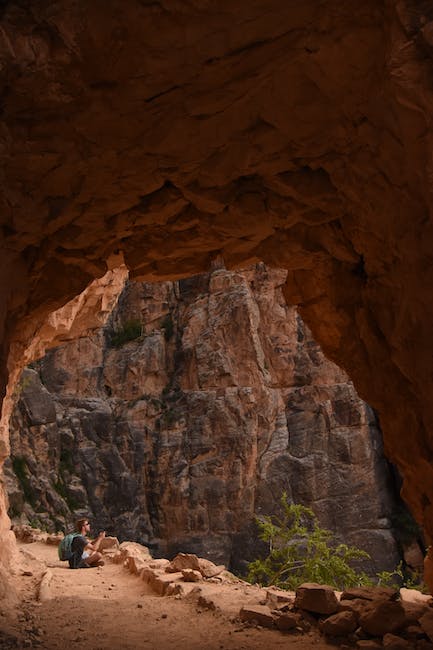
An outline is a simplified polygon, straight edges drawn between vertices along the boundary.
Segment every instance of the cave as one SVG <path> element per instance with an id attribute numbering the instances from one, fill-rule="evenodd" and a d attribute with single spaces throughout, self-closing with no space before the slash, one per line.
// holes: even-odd
<path id="1" fill-rule="evenodd" d="M 134 279 L 176 279 L 208 270 L 221 259 L 231 269 L 258 261 L 289 271 L 284 290 L 287 301 L 296 305 L 328 357 L 348 372 L 361 396 L 378 412 L 387 456 L 403 475 L 402 494 L 429 539 L 432 534 L 431 337 L 432 239 L 431 138 L 433 11 L 429 2 L 410 0 L 358 3 L 351 0 L 244 2 L 211 5 L 172 1 L 118 0 L 81 4 L 68 0 L 9 1 L 1 4 L 2 231 L 1 390 L 3 400 L 0 459 L 8 457 L 8 423 L 14 386 L 21 368 L 47 348 L 95 326 L 95 304 L 109 310 L 103 283 L 114 286 L 125 265 Z M 0 535 L 3 569 L 14 562 L 14 544 L 3 494 L 0 500 Z"/>

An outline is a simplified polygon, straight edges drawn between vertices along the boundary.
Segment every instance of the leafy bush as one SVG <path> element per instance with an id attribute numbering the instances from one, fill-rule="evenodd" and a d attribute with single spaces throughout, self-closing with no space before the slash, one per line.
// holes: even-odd
<path id="1" fill-rule="evenodd" d="M 416 589 L 424 593 L 428 593 L 428 588 L 423 579 L 423 576 L 404 565 L 403 561 L 401 561 L 393 571 L 383 571 L 376 574 L 378 581 L 378 585 L 389 587 L 397 590 L 403 587 L 411 589 Z"/>
<path id="2" fill-rule="evenodd" d="M 113 332 L 110 338 L 110 346 L 118 348 L 130 341 L 135 340 L 142 335 L 142 325 L 140 320 L 134 319 L 127 321 L 124 325 Z"/>
<path id="3" fill-rule="evenodd" d="M 405 581 L 405 577 L 403 571 L 403 565 L 402 560 L 393 571 L 384 571 L 377 573 L 378 585 L 392 588 L 397 590 L 403 585 Z"/>
<path id="4" fill-rule="evenodd" d="M 320 528 L 316 517 L 311 509 L 299 504 L 289 504 L 286 492 L 281 497 L 281 516 L 269 516 L 257 519 L 261 539 L 269 544 L 269 555 L 263 559 L 257 559 L 249 564 L 248 580 L 268 586 L 272 584 L 285 589 L 294 589 L 304 582 L 314 582 L 332 585 L 340 589 L 372 583 L 367 575 L 352 568 L 349 562 L 369 558 L 368 554 L 360 549 L 342 544 L 335 544 L 330 531 Z"/>

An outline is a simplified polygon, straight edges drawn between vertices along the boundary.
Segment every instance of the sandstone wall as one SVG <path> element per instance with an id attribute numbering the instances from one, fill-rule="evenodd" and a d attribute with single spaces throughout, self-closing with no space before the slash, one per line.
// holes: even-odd
<path id="1" fill-rule="evenodd" d="M 0 283 L 0 393 L 3 397 L 10 377 L 12 393 L 16 372 L 33 337 L 52 312 L 79 294 L 95 278 L 104 275 L 110 254 L 123 255 L 132 273 L 143 278 L 181 277 L 208 269 L 211 261 L 221 253 L 229 266 L 260 260 L 289 270 L 285 293 L 296 304 L 329 357 L 348 371 L 359 391 L 380 415 L 387 454 L 403 472 L 405 496 L 428 533 L 433 534 L 433 472 L 431 343 L 433 267 L 432 262 L 432 52 L 433 12 L 430 2 L 410 0 L 333 0 L 294 2 L 283 0 L 223 0 L 216 6 L 170 1 L 146 3 L 129 0 L 83 3 L 67 0 L 20 2 L 3 2 L 0 11 L 1 176 Z M 3 492 L 0 496 L 0 541 L 3 550 L 10 536 Z M 0 430 L 0 460 L 8 455 L 7 429 Z"/>
<path id="2" fill-rule="evenodd" d="M 395 489 L 383 454 L 381 436 L 371 409 L 359 399 L 346 374 L 325 358 L 295 309 L 286 305 L 282 292 L 286 271 L 272 271 L 262 265 L 238 274 L 222 269 L 173 284 L 128 283 L 107 328 L 52 351 L 32 369 L 26 369 L 18 386 L 19 400 L 11 422 L 12 458 L 18 481 L 7 464 L 7 473 L 12 515 L 23 511 L 23 489 L 29 502 L 24 508 L 30 520 L 59 528 L 72 523 L 74 515 L 92 516 L 95 526 L 151 545 L 164 556 L 187 550 L 242 570 L 245 558 L 253 559 L 259 547 L 253 524 L 254 514 L 275 513 L 283 490 L 296 502 L 312 506 L 323 525 L 335 531 L 342 540 L 369 550 L 373 559 L 370 569 L 393 569 L 399 557 L 390 522 L 396 511 Z M 113 333 L 138 321 L 140 326 L 133 340 L 113 348 Z"/>

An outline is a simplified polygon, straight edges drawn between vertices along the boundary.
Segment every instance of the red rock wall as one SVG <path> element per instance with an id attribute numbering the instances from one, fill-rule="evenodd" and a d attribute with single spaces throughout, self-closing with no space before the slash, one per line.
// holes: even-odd
<path id="1" fill-rule="evenodd" d="M 254 515 L 276 513 L 283 490 L 295 501 L 314 508 L 323 526 L 332 529 L 343 542 L 363 547 L 373 558 L 363 567 L 371 571 L 392 570 L 399 560 L 392 522 L 397 510 L 395 487 L 382 451 L 381 437 L 372 411 L 358 397 L 346 374 L 325 358 L 294 308 L 286 305 L 282 292 L 286 271 L 273 271 L 261 265 L 242 274 L 222 270 L 174 283 L 132 283 L 127 286 L 106 329 L 52 351 L 32 370 L 26 370 L 19 383 L 20 397 L 11 421 L 12 459 L 19 469 L 16 480 L 8 463 L 7 474 L 12 514 L 26 513 L 28 521 L 57 529 L 71 527 L 77 516 L 91 516 L 94 528 L 106 529 L 122 538 L 153 544 L 153 552 L 171 556 L 178 552 L 194 552 L 243 571 L 246 560 L 256 558 L 260 545 L 253 525 Z M 138 320 L 139 325 L 131 341 L 113 348 L 113 333 Z"/>
<path id="2" fill-rule="evenodd" d="M 104 274 L 110 254 L 121 251 L 136 277 L 179 277 L 208 269 L 210 261 L 221 253 L 229 266 L 257 259 L 289 270 L 286 294 L 300 309 L 327 354 L 349 372 L 361 394 L 380 414 L 387 452 L 404 474 L 404 494 L 426 531 L 433 533 L 431 322 L 432 247 L 432 35 L 432 12 L 430 2 L 398 1 L 308 0 L 304 2 L 225 0 L 214 7 L 172 2 L 150 4 L 119 0 L 91 3 L 35 1 L 31 3 L 4 2 L 1 11 L 0 51 L 2 192 L 1 197 L 1 396 L 35 333 L 51 312 L 79 294 L 94 278 Z M 6 541 L 8 527 L 3 498 L 0 494 L 0 539 Z M 1 458 L 8 456 L 7 431 L 2 429 Z"/>

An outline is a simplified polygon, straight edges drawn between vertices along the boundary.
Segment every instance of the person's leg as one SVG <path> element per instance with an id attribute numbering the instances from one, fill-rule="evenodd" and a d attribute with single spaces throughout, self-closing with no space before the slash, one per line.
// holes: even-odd
<path id="1" fill-rule="evenodd" d="M 90 553 L 90 554 L 86 559 L 85 557 L 85 562 L 87 565 L 92 567 L 97 566 L 103 566 L 104 564 L 101 553 L 94 551 L 96 552 Z"/>

